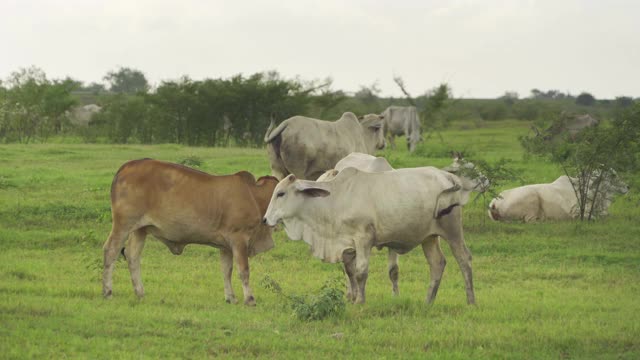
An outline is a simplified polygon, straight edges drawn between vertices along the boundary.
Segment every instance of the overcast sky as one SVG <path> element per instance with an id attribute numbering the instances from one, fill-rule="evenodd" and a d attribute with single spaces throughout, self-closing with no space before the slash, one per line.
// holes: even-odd
<path id="1" fill-rule="evenodd" d="M 456 97 L 495 97 L 514 90 L 522 97 L 529 95 L 531 89 L 555 89 L 576 94 L 587 90 L 599 99 L 625 95 L 640 98 L 640 1 L 604 0 L 470 0 L 448 1 L 411 0 L 323 0 L 319 1 L 287 0 L 264 1 L 216 0 L 196 1 L 123 0 L 111 1 L 83 0 L 49 1 L 27 0 L 0 0 L 0 78 L 5 79 L 12 71 L 32 65 L 42 68 L 51 79 L 69 76 L 85 82 L 100 81 L 107 71 L 123 66 L 141 69 L 152 84 L 186 75 L 194 79 L 213 78 L 275 70 L 287 78 L 299 77 L 308 80 L 333 77 L 335 90 L 355 91 L 362 85 L 377 83 L 383 95 L 399 96 L 400 92 L 392 78 L 401 75 L 411 93 L 418 95 L 442 82 L 449 82 Z"/>

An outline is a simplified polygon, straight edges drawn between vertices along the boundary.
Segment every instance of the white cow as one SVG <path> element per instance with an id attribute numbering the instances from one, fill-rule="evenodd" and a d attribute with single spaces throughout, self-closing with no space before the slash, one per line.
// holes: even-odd
<path id="1" fill-rule="evenodd" d="M 409 152 L 415 151 L 417 144 L 422 140 L 420 122 L 417 110 L 415 106 L 390 106 L 382 112 L 385 120 L 385 126 L 384 131 L 389 140 L 391 147 L 395 150 L 395 136 L 405 135 Z"/>
<path id="2" fill-rule="evenodd" d="M 460 189 L 461 201 L 460 205 L 464 205 L 469 201 L 471 191 L 484 192 L 489 186 L 489 180 L 480 173 L 474 171 L 474 164 L 464 161 L 460 152 L 454 152 L 454 160 L 452 164 L 442 170 L 455 174 L 459 178 L 462 188 Z M 317 181 L 329 181 L 336 177 L 339 172 L 348 167 L 353 167 L 359 170 L 369 172 L 380 172 L 394 170 L 385 158 L 354 152 L 342 159 L 337 163 L 335 168 L 326 172 L 317 179 Z M 392 284 L 392 291 L 393 295 L 399 295 L 398 281 L 399 277 L 398 254 L 390 248 L 388 255 L 388 272 L 390 280 Z M 460 171 L 461 167 L 470 171 Z M 477 176 L 474 178 L 467 177 L 473 175 Z"/>
<path id="3" fill-rule="evenodd" d="M 432 302 L 436 296 L 446 262 L 439 243 L 439 235 L 447 240 L 464 276 L 468 304 L 475 304 L 472 278 L 471 255 L 464 242 L 460 201 L 460 181 L 453 175 L 433 167 L 424 167 L 373 173 L 360 171 L 354 168 L 345 168 L 332 181 L 321 182 L 296 179 L 295 175 L 290 175 L 277 184 L 263 221 L 272 227 L 282 220 L 289 236 L 293 241 L 302 239 L 310 245 L 313 255 L 327 262 L 342 261 L 352 290 L 348 297 L 357 303 L 364 303 L 370 253 L 372 248 L 388 247 L 401 254 L 421 245 L 430 267 L 431 280 L 427 294 L 427 301 Z"/>
<path id="4" fill-rule="evenodd" d="M 527 185 L 504 191 L 491 201 L 488 212 L 489 216 L 495 221 L 518 220 L 526 222 L 550 220 L 570 220 L 579 217 L 579 202 L 573 187 L 578 187 L 578 179 L 565 176 L 561 176 L 552 183 Z M 596 207 L 593 215 L 600 216 L 606 216 L 614 194 L 625 194 L 629 188 L 617 176 L 613 170 L 604 176 L 594 203 Z M 589 177 L 593 179 L 598 178 L 597 173 Z M 593 192 L 589 192 L 588 198 L 593 198 Z M 596 188 L 590 184 L 589 188 Z"/>
<path id="5" fill-rule="evenodd" d="M 273 176 L 281 179 L 289 174 L 293 174 L 300 178 L 315 180 L 326 171 L 333 168 L 338 161 L 350 153 L 355 151 L 372 154 L 376 151 L 385 147 L 384 135 L 382 131 L 383 119 L 380 115 L 370 114 L 357 118 L 352 112 L 346 112 L 336 121 L 326 121 L 300 116 L 295 116 L 285 120 L 276 127 L 273 118 L 264 138 L 266 143 Z"/>

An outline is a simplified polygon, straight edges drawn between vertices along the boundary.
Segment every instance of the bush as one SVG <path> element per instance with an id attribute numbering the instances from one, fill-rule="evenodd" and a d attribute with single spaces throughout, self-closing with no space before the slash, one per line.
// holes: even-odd
<path id="1" fill-rule="evenodd" d="M 279 284 L 267 274 L 260 283 L 263 287 L 285 298 L 288 305 L 293 311 L 293 315 L 299 320 L 306 321 L 321 320 L 332 317 L 337 317 L 345 313 L 346 307 L 346 303 L 344 299 L 344 293 L 341 289 L 343 286 L 339 279 L 328 280 L 317 293 L 309 295 L 300 295 L 294 294 L 290 295 L 286 295 Z"/>

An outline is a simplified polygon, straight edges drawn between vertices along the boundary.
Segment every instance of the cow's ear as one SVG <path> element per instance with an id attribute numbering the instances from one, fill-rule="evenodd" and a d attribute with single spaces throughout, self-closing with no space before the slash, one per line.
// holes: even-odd
<path id="1" fill-rule="evenodd" d="M 323 182 L 305 181 L 298 181 L 296 184 L 296 190 L 302 194 L 309 197 L 325 197 L 330 195 L 330 193 L 325 187 Z"/>
<path id="2" fill-rule="evenodd" d="M 309 197 L 325 197 L 330 195 L 330 192 L 324 189 L 318 188 L 308 188 L 301 191 L 302 194 Z"/>
<path id="3" fill-rule="evenodd" d="M 379 117 L 382 121 L 385 117 L 383 114 L 380 114 Z"/>
<path id="4" fill-rule="evenodd" d="M 358 116 L 358 120 L 360 121 L 364 120 L 364 115 L 360 115 L 362 116 Z"/>

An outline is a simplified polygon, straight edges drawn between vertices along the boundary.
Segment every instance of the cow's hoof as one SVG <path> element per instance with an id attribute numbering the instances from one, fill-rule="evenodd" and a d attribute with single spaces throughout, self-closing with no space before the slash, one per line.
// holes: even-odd
<path id="1" fill-rule="evenodd" d="M 112 297 L 112 290 L 107 290 L 109 291 L 103 291 L 103 297 L 106 299 L 111 299 Z"/>
<path id="2" fill-rule="evenodd" d="M 237 304 L 238 302 L 236 298 L 234 297 L 229 297 L 225 299 L 225 302 L 229 304 Z"/>
<path id="3" fill-rule="evenodd" d="M 253 296 L 251 296 L 245 300 L 244 303 L 245 305 L 250 306 L 256 306 L 256 302 Z"/>

